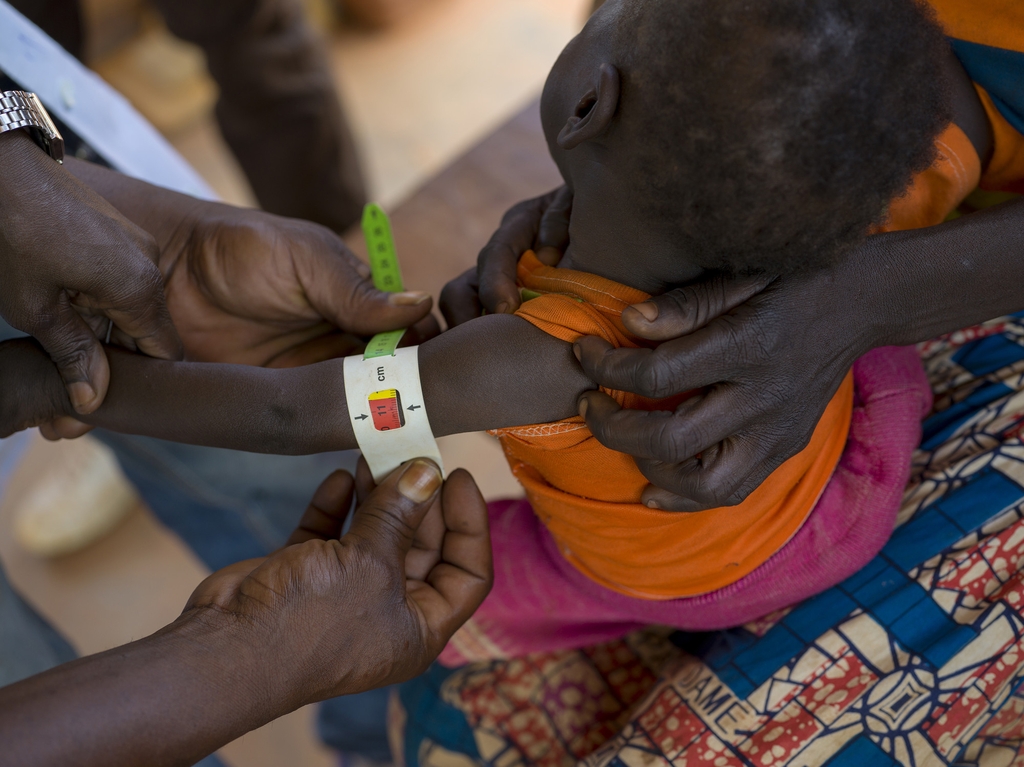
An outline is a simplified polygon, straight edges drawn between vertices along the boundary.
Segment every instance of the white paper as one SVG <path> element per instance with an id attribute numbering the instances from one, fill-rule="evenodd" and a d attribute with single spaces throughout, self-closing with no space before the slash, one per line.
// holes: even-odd
<path id="1" fill-rule="evenodd" d="M 84 66 L 4 0 L 0 0 L 0 68 L 24 89 L 37 95 L 51 114 L 58 117 L 118 171 L 138 179 L 202 199 L 217 200 L 217 195 L 151 124 L 103 80 Z"/>

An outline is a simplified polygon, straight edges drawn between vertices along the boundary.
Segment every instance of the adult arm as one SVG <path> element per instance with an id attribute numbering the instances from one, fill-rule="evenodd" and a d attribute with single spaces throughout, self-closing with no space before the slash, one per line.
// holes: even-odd
<path id="1" fill-rule="evenodd" d="M 106 402 L 95 413 L 82 417 L 85 422 L 118 431 L 216 447 L 285 454 L 303 454 L 356 447 L 344 387 L 342 358 L 296 368 L 270 369 L 238 365 L 160 361 L 111 349 L 111 387 Z M 425 408 L 435 435 L 554 421 L 576 414 L 578 395 L 592 386 L 573 357 L 570 346 L 517 317 L 496 315 L 481 318 L 428 341 L 418 348 Z M 46 422 L 71 412 L 52 365 L 30 339 L 0 343 L 0 434 Z"/>
<path id="2" fill-rule="evenodd" d="M 437 332 L 429 295 L 423 292 L 383 293 L 373 288 L 367 265 L 351 253 L 336 234 L 317 224 L 197 199 L 139 181 L 95 165 L 69 158 L 65 164 L 72 177 L 153 241 L 154 275 L 163 289 L 157 296 L 162 308 L 165 301 L 188 359 L 274 366 L 297 365 L 351 353 L 375 333 L 412 325 L 409 338 L 429 337 Z M 40 426 L 48 438 L 79 436 L 90 429 L 83 422 L 67 417 Z M 111 338 L 117 345 L 149 351 L 116 327 Z M 124 280 L 125 287 L 131 289 L 135 282 Z M 101 336 L 107 331 L 105 323 L 98 329 Z"/>
<path id="3" fill-rule="evenodd" d="M 148 638 L 70 663 L 0 690 L 0 735 L 2 764 L 163 766 L 191 764 L 237 737 L 303 705 L 406 680 L 423 671 L 485 597 L 492 580 L 486 506 L 469 474 L 457 470 L 442 487 L 439 470 L 427 461 L 415 461 L 400 468 L 359 503 L 349 533 L 338 537 L 353 496 L 353 478 L 338 471 L 322 484 L 287 547 L 268 558 L 243 562 L 213 574 L 196 589 L 180 619 Z"/>
<path id="4" fill-rule="evenodd" d="M 148 354 L 165 359 L 181 358 L 182 350 L 163 297 L 161 276 L 157 267 L 158 249 L 153 238 L 39 149 L 23 130 L 0 135 L 0 167 L 4 168 L 0 189 L 0 316 L 16 328 L 36 337 L 56 364 L 77 413 L 91 413 L 104 399 L 108 380 L 107 360 L 96 335 L 103 335 L 112 321 L 125 339 Z"/>
<path id="5" fill-rule="evenodd" d="M 1024 203 L 1014 202 L 928 229 L 873 236 L 838 267 L 816 275 L 770 281 L 762 291 L 745 301 L 756 286 L 717 281 L 679 290 L 624 313 L 624 323 L 639 335 L 665 341 L 653 351 L 613 350 L 596 338 L 582 339 L 577 346 L 585 371 L 605 385 L 660 397 L 670 391 L 710 387 L 706 394 L 672 413 L 648 414 L 624 411 L 599 393 L 587 393 L 581 401 L 589 426 L 606 445 L 635 455 L 640 469 L 656 487 L 646 489 L 643 500 L 662 508 L 688 510 L 739 502 L 786 458 L 803 448 L 843 375 L 859 356 L 880 345 L 907 345 L 1024 308 Z"/>

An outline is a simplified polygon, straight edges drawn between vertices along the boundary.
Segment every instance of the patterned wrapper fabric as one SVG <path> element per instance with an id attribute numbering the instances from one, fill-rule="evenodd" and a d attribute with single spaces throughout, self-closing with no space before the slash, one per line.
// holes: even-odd
<path id="1" fill-rule="evenodd" d="M 400 688 L 392 700 L 391 733 L 396 758 L 408 767 L 545 765 L 567 767 L 581 761 L 590 767 L 695 767 L 865 767 L 945 765 L 1024 765 L 1024 409 L 1024 316 L 1024 312 L 926 343 L 919 350 L 936 397 L 892 538 L 870 565 L 816 597 L 737 629 L 700 634 L 647 629 L 598 646 L 477 663 L 451 670 L 439 666 Z"/>

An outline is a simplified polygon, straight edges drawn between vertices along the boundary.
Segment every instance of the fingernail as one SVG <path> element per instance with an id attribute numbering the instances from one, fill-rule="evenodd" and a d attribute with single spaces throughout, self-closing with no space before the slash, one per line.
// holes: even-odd
<path id="1" fill-rule="evenodd" d="M 657 510 L 661 508 L 656 500 L 647 500 L 646 504 L 648 508 Z"/>
<path id="2" fill-rule="evenodd" d="M 497 305 L 496 310 L 496 314 L 510 314 L 510 304 L 506 302 L 502 302 Z"/>
<path id="3" fill-rule="evenodd" d="M 93 408 L 94 402 L 97 396 L 95 389 L 87 382 L 77 382 L 67 385 L 68 393 L 72 404 L 77 413 L 89 413 Z"/>
<path id="4" fill-rule="evenodd" d="M 588 401 L 585 397 L 579 401 L 578 406 L 578 410 L 580 417 L 585 418 L 588 408 Z"/>
<path id="5" fill-rule="evenodd" d="M 658 319 L 659 313 L 657 305 L 652 302 L 642 302 L 644 303 L 635 304 L 630 307 L 640 313 L 648 323 L 653 323 Z"/>
<path id="6" fill-rule="evenodd" d="M 401 477 L 398 483 L 398 490 L 406 498 L 416 503 L 422 503 L 433 497 L 442 483 L 442 478 L 439 470 L 434 464 L 423 460 L 415 460 L 408 467 Z"/>
<path id="7" fill-rule="evenodd" d="M 356 268 L 358 274 L 364 279 L 369 279 L 372 275 L 372 270 L 370 266 L 364 262 L 360 262 Z"/>
<path id="8" fill-rule="evenodd" d="M 388 303 L 393 306 L 414 306 L 419 305 L 430 299 L 430 294 L 422 291 L 411 291 L 407 292 L 391 293 L 388 296 Z"/>
<path id="9" fill-rule="evenodd" d="M 574 355 L 579 362 L 581 362 L 582 353 L 579 345 L 574 343 L 572 348 Z"/>
<path id="10" fill-rule="evenodd" d="M 538 249 L 535 254 L 541 263 L 550 266 L 556 266 L 561 259 L 562 255 L 558 249 L 550 246 L 545 246 Z"/>

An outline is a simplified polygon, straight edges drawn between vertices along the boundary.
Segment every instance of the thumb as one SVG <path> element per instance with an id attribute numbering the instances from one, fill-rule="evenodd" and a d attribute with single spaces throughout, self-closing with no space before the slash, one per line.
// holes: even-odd
<path id="1" fill-rule="evenodd" d="M 742 304 L 767 287 L 775 279 L 767 276 L 729 277 L 719 275 L 652 298 L 645 302 L 628 307 L 622 314 L 623 323 L 629 331 L 643 338 L 654 341 L 662 341 L 689 334 L 705 326 L 713 320 Z"/>
<path id="2" fill-rule="evenodd" d="M 411 461 L 398 468 L 381 483 L 356 509 L 348 536 L 364 541 L 390 561 L 403 562 L 421 522 L 437 497 L 443 483 L 440 469 L 431 460 L 419 458 Z"/>
<path id="3" fill-rule="evenodd" d="M 431 296 L 422 291 L 384 292 L 375 288 L 369 280 L 362 279 L 354 288 L 350 287 L 350 297 L 344 313 L 326 314 L 320 307 L 316 307 L 329 320 L 344 324 L 339 326 L 355 335 L 365 336 L 387 331 L 411 327 L 429 315 L 433 304 Z"/>
<path id="4" fill-rule="evenodd" d="M 103 348 L 84 319 L 74 310 L 65 294 L 61 293 L 53 307 L 53 320 L 47 327 L 34 329 L 34 336 L 43 347 L 58 369 L 72 405 L 77 413 L 85 415 L 93 412 L 100 406 L 106 394 L 109 382 L 109 365 Z"/>
<path id="5" fill-rule="evenodd" d="M 312 258 L 304 265 L 303 280 L 310 305 L 325 319 L 346 332 L 364 336 L 412 326 L 430 313 L 432 306 L 430 294 L 420 291 L 386 292 L 377 289 L 367 275 L 361 274 L 348 258 L 327 256 L 322 258 Z"/>

